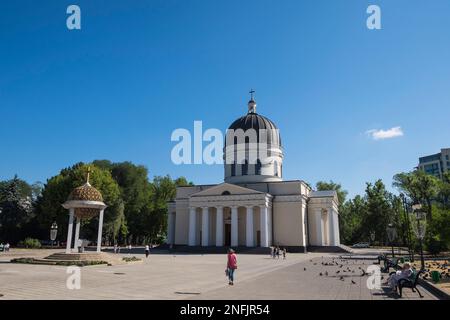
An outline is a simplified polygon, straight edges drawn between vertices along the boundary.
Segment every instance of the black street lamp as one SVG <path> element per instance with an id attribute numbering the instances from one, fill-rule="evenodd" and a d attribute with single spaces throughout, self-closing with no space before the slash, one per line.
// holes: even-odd
<path id="1" fill-rule="evenodd" d="M 53 247 L 53 243 L 56 239 L 57 235 L 58 227 L 56 223 L 57 222 L 53 222 L 52 226 L 51 224 L 50 235 L 50 240 L 52 241 L 52 245 Z"/>
<path id="2" fill-rule="evenodd" d="M 414 260 L 414 252 L 413 252 L 410 228 L 411 230 L 409 222 L 410 222 L 408 211 L 409 213 L 407 199 L 405 195 L 406 194 L 400 193 L 400 197 L 402 201 L 404 212 L 404 226 L 406 233 L 406 237 L 408 252 L 410 257 L 410 261 L 413 262 Z"/>
<path id="3" fill-rule="evenodd" d="M 388 239 L 392 247 L 392 255 L 393 259 L 395 257 L 394 252 L 394 242 L 397 236 L 397 234 L 395 226 L 392 225 L 394 224 L 389 224 L 386 229 L 388 237 Z"/>
<path id="4" fill-rule="evenodd" d="M 375 240 L 376 235 L 375 231 L 371 231 L 370 234 L 371 245 L 373 245 L 373 244 Z"/>
<path id="5" fill-rule="evenodd" d="M 419 240 L 420 249 L 421 261 L 421 270 L 425 270 L 425 267 L 423 251 L 423 240 L 425 236 L 426 230 L 426 220 L 425 213 L 420 209 L 422 209 L 422 205 L 420 204 L 416 204 L 412 206 L 412 207 L 416 217 L 416 226 L 414 229 L 414 231 L 416 235 Z"/>

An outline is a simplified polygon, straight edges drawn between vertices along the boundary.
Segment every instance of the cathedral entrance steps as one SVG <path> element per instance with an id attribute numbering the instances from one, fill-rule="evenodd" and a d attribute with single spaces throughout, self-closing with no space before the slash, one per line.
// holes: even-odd
<path id="1" fill-rule="evenodd" d="M 338 245 L 340 246 L 308 246 L 307 249 L 308 252 L 329 253 L 351 253 L 352 251 L 351 249 L 343 245 Z"/>
<path id="2" fill-rule="evenodd" d="M 340 243 L 339 247 L 346 251 L 348 253 L 356 253 L 354 252 L 356 251 L 351 248 L 345 245 L 341 244 Z"/>
<path id="3" fill-rule="evenodd" d="M 168 251 L 170 252 L 187 253 L 199 254 L 197 253 L 216 254 L 226 254 L 229 247 L 222 247 L 210 246 L 206 247 L 198 246 L 187 246 L 183 245 L 181 246 L 176 246 Z M 251 247 L 239 246 L 237 247 L 233 247 L 233 249 L 236 253 L 245 254 L 265 254 L 269 255 L 271 251 L 271 248 L 255 247 Z"/>

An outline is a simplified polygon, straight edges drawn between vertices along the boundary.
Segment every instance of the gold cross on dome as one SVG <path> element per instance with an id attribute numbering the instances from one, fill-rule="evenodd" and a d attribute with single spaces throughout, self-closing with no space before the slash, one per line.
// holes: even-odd
<path id="1" fill-rule="evenodd" d="M 91 169 L 89 166 L 87 169 L 87 183 L 89 183 L 90 173 L 91 173 Z"/>
<path id="2" fill-rule="evenodd" d="M 254 100 L 254 96 L 255 90 L 251 89 L 249 93 L 251 94 L 251 100 Z"/>

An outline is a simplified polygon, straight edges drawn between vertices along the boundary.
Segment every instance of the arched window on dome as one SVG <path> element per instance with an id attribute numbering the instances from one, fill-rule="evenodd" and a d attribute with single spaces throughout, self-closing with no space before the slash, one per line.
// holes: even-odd
<path id="1" fill-rule="evenodd" d="M 242 175 L 248 175 L 248 162 L 246 159 L 244 163 L 242 166 Z"/>
<path id="2" fill-rule="evenodd" d="M 234 161 L 231 165 L 231 176 L 235 176 L 236 174 L 236 165 Z"/>
<path id="3" fill-rule="evenodd" d="M 258 158 L 257 161 L 255 169 L 255 174 L 257 175 L 261 175 L 261 171 L 262 165 L 260 160 Z"/>
<path id="4" fill-rule="evenodd" d="M 276 161 L 274 161 L 274 176 L 279 176 L 278 162 Z"/>

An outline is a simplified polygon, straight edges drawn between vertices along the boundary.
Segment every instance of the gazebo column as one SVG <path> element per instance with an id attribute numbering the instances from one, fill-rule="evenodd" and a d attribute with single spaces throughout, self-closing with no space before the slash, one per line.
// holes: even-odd
<path id="1" fill-rule="evenodd" d="M 103 221 L 104 209 L 102 209 L 100 210 L 99 221 L 98 235 L 97 244 L 97 252 L 101 252 L 102 234 Z"/>
<path id="2" fill-rule="evenodd" d="M 79 236 L 80 230 L 81 218 L 77 217 L 76 220 L 75 237 L 73 248 L 74 249 L 76 250 L 78 248 Z"/>
<path id="3" fill-rule="evenodd" d="M 74 208 L 70 208 L 69 211 L 69 220 L 68 231 L 66 247 L 66 253 L 71 253 L 71 246 L 72 238 L 73 226 L 74 212 Z"/>

